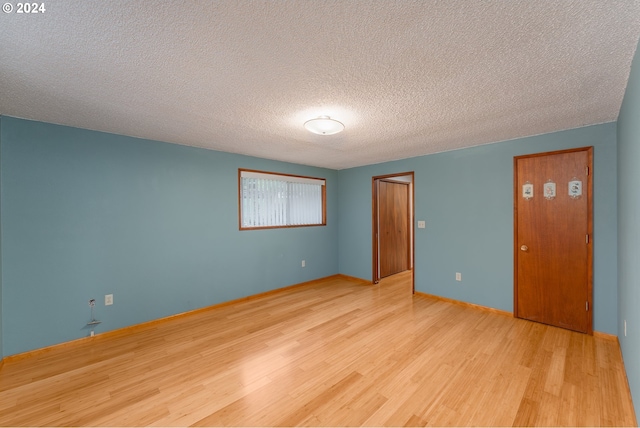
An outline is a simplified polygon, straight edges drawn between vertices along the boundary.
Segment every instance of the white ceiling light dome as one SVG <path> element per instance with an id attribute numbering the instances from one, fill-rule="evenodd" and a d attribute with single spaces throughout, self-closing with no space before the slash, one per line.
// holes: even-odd
<path id="1" fill-rule="evenodd" d="M 320 116 L 320 117 L 306 121 L 303 126 L 309 131 L 316 134 L 323 135 L 332 135 L 343 131 L 345 128 L 344 124 L 334 119 L 332 119 L 328 116 Z"/>

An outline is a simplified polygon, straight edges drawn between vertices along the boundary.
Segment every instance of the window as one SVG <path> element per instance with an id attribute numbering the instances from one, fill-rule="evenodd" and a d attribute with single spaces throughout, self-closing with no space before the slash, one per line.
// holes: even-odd
<path id="1" fill-rule="evenodd" d="M 325 180 L 323 179 L 258 171 L 239 169 L 239 193 L 240 229 L 253 229 L 326 225 L 326 199 Z"/>

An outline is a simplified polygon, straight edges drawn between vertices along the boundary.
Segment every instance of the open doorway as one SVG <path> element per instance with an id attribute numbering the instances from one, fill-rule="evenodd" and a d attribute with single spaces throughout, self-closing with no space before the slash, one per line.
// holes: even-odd
<path id="1" fill-rule="evenodd" d="M 372 177 L 372 219 L 373 229 L 372 233 L 373 249 L 373 283 L 377 284 L 381 278 L 409 270 L 413 271 L 414 259 L 414 172 L 399 173 Z M 412 273 L 412 291 L 415 292 L 415 282 Z"/>

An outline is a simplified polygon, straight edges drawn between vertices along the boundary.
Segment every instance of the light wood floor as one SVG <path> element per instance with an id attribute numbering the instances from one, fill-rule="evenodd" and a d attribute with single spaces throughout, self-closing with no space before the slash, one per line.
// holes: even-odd
<path id="1" fill-rule="evenodd" d="M 0 370 L 0 425 L 22 426 L 151 425 L 333 426 L 472 425 L 477 426 L 636 425 L 636 421 L 617 341 L 581 334 L 411 294 L 410 276 L 404 273 L 383 281 L 377 286 L 367 286 L 344 279 L 334 279 L 156 324 L 135 332 L 112 337 L 97 337 L 21 360 L 8 361 Z"/>

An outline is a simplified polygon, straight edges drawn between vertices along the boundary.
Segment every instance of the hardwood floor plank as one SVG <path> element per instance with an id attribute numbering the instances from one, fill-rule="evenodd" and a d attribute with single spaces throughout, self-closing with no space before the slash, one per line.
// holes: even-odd
<path id="1" fill-rule="evenodd" d="M 411 293 L 411 272 L 405 272 L 370 286 L 346 277 L 335 277 L 176 317 L 165 322 L 144 324 L 121 334 L 100 336 L 37 352 L 28 357 L 8 359 L 0 369 L 0 426 L 203 426 L 214 425 L 273 426 L 626 426 L 637 424 L 617 339 L 607 336 L 594 337 L 510 317 L 501 312 Z"/>
<path id="2" fill-rule="evenodd" d="M 545 381 L 544 391 L 559 397 L 563 385 L 565 382 L 565 364 L 567 359 L 566 352 L 566 348 L 555 348 L 551 356 L 550 365 Z"/>
<path id="3" fill-rule="evenodd" d="M 539 409 L 539 403 L 535 401 L 528 398 L 524 398 L 520 403 L 516 416 L 511 426 L 518 427 L 527 427 L 536 426 L 536 421 L 538 417 Z"/>

